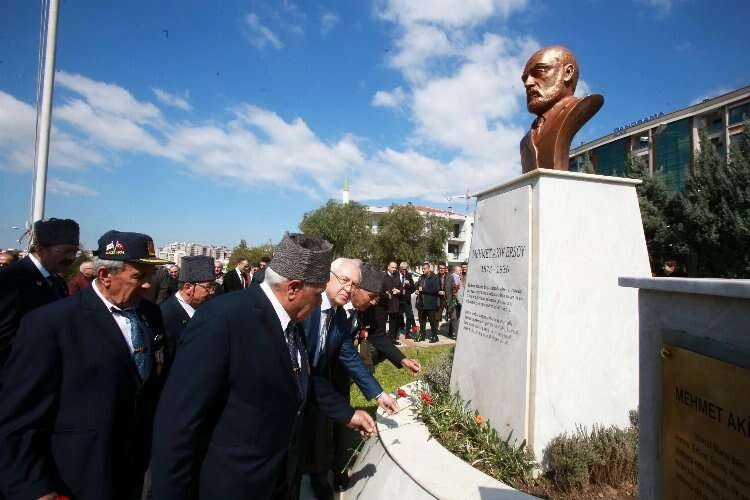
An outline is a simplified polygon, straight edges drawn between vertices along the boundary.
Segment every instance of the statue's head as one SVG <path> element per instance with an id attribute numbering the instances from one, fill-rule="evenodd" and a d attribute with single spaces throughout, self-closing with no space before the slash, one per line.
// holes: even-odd
<path id="1" fill-rule="evenodd" d="M 560 46 L 552 46 L 541 49 L 532 55 L 525 67 L 522 76 L 522 80 L 526 91 L 528 111 L 537 115 L 542 115 L 563 98 L 574 94 L 578 79 L 579 72 L 577 63 L 574 56 L 567 48 Z"/>

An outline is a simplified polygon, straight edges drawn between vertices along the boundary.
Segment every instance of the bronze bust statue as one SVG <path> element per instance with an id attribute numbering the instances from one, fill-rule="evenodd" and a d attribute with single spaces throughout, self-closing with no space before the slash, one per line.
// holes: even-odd
<path id="1" fill-rule="evenodd" d="M 596 94 L 579 99 L 574 96 L 579 74 L 578 65 L 572 53 L 564 47 L 552 46 L 541 49 L 531 56 L 524 69 L 522 80 L 526 91 L 528 111 L 537 115 L 529 131 L 520 142 L 521 161 L 523 173 L 539 168 L 568 170 L 570 142 L 577 132 L 601 107 L 604 101 L 603 96 Z"/>

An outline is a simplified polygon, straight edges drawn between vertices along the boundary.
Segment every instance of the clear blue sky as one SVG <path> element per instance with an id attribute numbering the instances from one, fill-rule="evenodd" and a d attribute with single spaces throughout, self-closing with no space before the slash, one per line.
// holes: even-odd
<path id="1" fill-rule="evenodd" d="M 178 240 L 235 245 L 241 237 L 254 244 L 278 240 L 285 230 L 295 230 L 304 213 L 339 195 L 345 176 L 350 176 L 352 199 L 383 206 L 403 201 L 462 209 L 463 200 L 447 201 L 446 197 L 506 180 L 520 173 L 518 142 L 533 118 L 526 111 L 519 73 L 528 56 L 541 45 L 562 44 L 574 50 L 581 68 L 580 93 L 602 93 L 606 104 L 574 140 L 574 144 L 609 133 L 615 127 L 658 112 L 676 110 L 698 100 L 750 84 L 747 31 L 749 1 L 645 0 L 564 2 L 531 0 L 236 1 L 208 2 L 195 0 L 104 2 L 97 0 L 62 0 L 58 33 L 57 70 L 46 216 L 71 217 L 81 222 L 83 244 L 91 248 L 100 234 L 112 228 L 150 233 L 159 245 Z M 12 247 L 28 215 L 34 150 L 35 92 L 40 10 L 39 1 L 6 0 L 0 9 L 0 247 Z"/>

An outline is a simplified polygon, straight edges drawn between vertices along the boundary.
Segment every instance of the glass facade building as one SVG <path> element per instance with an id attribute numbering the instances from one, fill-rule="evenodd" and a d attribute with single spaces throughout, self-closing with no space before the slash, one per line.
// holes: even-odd
<path id="1" fill-rule="evenodd" d="M 668 186 L 675 191 L 680 191 L 684 186 L 686 180 L 694 171 L 694 161 L 700 146 L 699 137 L 703 134 L 717 149 L 720 154 L 728 155 L 732 146 L 742 139 L 741 133 L 745 126 L 750 127 L 750 85 L 668 114 L 661 113 L 616 129 L 613 133 L 580 146 L 571 150 L 569 166 L 570 171 L 584 171 L 588 159 L 595 173 L 602 175 L 624 176 L 626 165 L 633 160 L 637 160 L 648 166 L 649 173 L 659 172 L 665 176 Z"/>

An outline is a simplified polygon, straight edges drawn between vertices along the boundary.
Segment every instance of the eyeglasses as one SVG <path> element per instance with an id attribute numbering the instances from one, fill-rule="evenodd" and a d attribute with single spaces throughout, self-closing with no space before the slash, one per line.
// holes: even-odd
<path id="1" fill-rule="evenodd" d="M 215 288 L 214 283 L 194 283 L 194 286 L 203 288 L 206 292 L 210 293 L 214 293 L 215 292 Z"/>
<path id="2" fill-rule="evenodd" d="M 331 270 L 331 274 L 335 276 L 338 281 L 344 289 L 349 288 L 350 290 L 359 288 L 359 283 L 356 283 L 349 278 L 345 276 L 340 276 Z"/>

